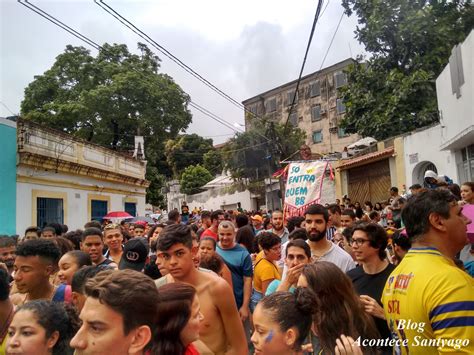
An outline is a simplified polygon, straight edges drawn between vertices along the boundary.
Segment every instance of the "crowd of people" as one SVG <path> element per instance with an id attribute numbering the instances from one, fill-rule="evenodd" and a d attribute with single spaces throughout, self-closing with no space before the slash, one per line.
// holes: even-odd
<path id="1" fill-rule="evenodd" d="M 225 354 L 401 354 L 474 353 L 474 235 L 466 233 L 470 219 L 463 214 L 464 206 L 474 204 L 474 183 L 468 182 L 461 185 L 459 196 L 442 186 L 427 189 L 412 185 L 409 195 L 400 196 L 396 187 L 390 189 L 390 199 L 381 203 L 352 203 L 348 197 L 327 205 L 314 204 L 308 206 L 303 216 L 285 217 L 282 211 L 212 211 L 184 208 L 169 212 L 166 223 L 113 223 L 88 221 L 82 230 L 68 232 L 66 226 L 52 223 L 43 228 L 29 227 L 21 237 L 0 236 L 0 354 L 162 354 L 166 355 Z"/>

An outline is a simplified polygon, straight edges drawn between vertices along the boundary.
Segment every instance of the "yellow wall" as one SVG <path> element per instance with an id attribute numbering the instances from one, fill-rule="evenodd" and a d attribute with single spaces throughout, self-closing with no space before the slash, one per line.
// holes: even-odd
<path id="1" fill-rule="evenodd" d="M 67 192 L 57 192 L 44 190 L 32 189 L 32 212 L 31 214 L 32 218 L 31 225 L 37 225 L 37 197 L 44 198 L 52 198 L 63 199 L 63 204 L 64 224 L 68 225 L 68 211 L 67 207 L 68 205 L 67 196 Z"/>
<path id="2" fill-rule="evenodd" d="M 397 137 L 394 141 L 395 162 L 396 170 L 397 182 L 396 182 L 399 189 L 401 192 L 403 189 L 403 185 L 407 184 L 406 183 L 405 170 L 405 157 L 404 150 L 403 137 Z"/>

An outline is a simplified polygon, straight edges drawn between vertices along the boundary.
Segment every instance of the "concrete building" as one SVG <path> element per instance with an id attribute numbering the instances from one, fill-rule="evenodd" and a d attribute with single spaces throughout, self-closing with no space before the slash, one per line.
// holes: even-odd
<path id="1" fill-rule="evenodd" d="M 12 235 L 16 234 L 15 218 L 16 214 L 16 125 L 15 121 L 3 118 L 0 118 L 0 142 L 2 142 L 2 154 L 0 154 L 0 234 Z"/>
<path id="2" fill-rule="evenodd" d="M 339 124 L 345 113 L 345 107 L 341 99 L 338 95 L 338 88 L 344 86 L 347 82 L 346 74 L 342 72 L 346 67 L 353 63 L 353 59 L 348 59 L 303 77 L 302 77 L 290 119 L 290 123 L 294 126 L 300 128 L 307 133 L 307 144 L 311 147 L 313 152 L 324 154 L 335 152 L 342 152 L 346 146 L 358 140 L 359 136 L 355 134 L 351 135 L 346 134 Z M 288 117 L 289 108 L 294 98 L 297 80 L 294 80 L 248 99 L 242 102 L 246 109 L 259 117 L 266 117 L 276 122 L 285 123 Z M 247 129 L 252 123 L 252 119 L 258 119 L 247 113 L 245 122 Z"/>
<path id="3" fill-rule="evenodd" d="M 54 222 L 66 224 L 71 230 L 83 227 L 84 223 L 94 219 L 99 220 L 110 211 L 126 211 L 133 215 L 144 215 L 146 189 L 150 184 L 145 178 L 146 162 L 112 150 L 74 138 L 70 135 L 29 122 L 18 120 L 17 128 L 16 198 L 17 202 L 16 219 L 16 232 L 21 235 L 27 227 L 33 225 L 42 227 L 47 223 Z M 6 208 L 2 204 L 1 209 Z"/>
<path id="4" fill-rule="evenodd" d="M 404 137 L 405 161 L 406 180 L 408 185 L 416 183 L 423 183 L 423 177 L 426 170 L 433 170 L 440 175 L 447 175 L 455 182 L 459 184 L 466 181 L 474 181 L 474 110 L 473 101 L 474 97 L 473 76 L 474 31 L 471 32 L 465 41 L 453 48 L 448 64 L 437 78 L 436 83 L 438 106 L 441 118 L 438 125 L 418 131 Z"/>
<path id="5" fill-rule="evenodd" d="M 191 195 L 186 195 L 179 192 L 179 182 L 175 180 L 168 183 L 169 191 L 167 195 L 168 207 L 168 212 L 176 208 L 180 210 L 183 203 L 186 203 L 190 210 L 197 208 L 209 210 L 216 210 L 220 209 L 227 210 L 236 210 L 239 208 L 246 210 L 256 210 L 259 206 L 259 199 L 260 195 L 251 192 L 244 183 L 236 183 L 229 175 L 220 175 L 202 187 L 203 192 Z"/>

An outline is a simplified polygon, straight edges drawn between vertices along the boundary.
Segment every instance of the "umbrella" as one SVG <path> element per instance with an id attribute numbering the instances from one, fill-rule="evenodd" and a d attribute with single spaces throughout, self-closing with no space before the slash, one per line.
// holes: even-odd
<path id="1" fill-rule="evenodd" d="M 134 223 L 141 221 L 143 221 L 147 223 L 148 224 L 154 224 L 156 223 L 151 217 L 147 216 L 137 216 L 130 220 L 129 222 Z"/>
<path id="2" fill-rule="evenodd" d="M 133 216 L 128 213 L 124 211 L 114 211 L 106 214 L 103 218 L 104 219 L 120 219 L 133 218 Z"/>

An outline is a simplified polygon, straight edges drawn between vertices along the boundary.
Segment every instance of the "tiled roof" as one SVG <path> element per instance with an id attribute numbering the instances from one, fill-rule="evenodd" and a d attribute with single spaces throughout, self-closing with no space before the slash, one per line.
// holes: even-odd
<path id="1" fill-rule="evenodd" d="M 394 147 L 390 147 L 383 150 L 371 153 L 347 160 L 343 160 L 338 167 L 340 169 L 347 169 L 352 167 L 359 166 L 378 161 L 391 156 L 394 154 Z"/>

